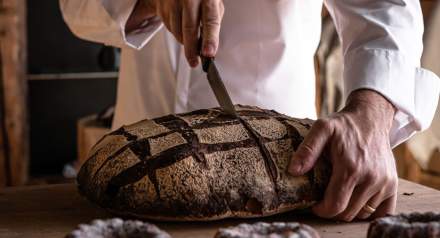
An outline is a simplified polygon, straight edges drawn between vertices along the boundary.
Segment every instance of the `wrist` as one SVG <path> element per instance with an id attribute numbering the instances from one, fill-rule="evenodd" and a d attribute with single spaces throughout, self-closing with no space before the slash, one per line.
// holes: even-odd
<path id="1" fill-rule="evenodd" d="M 361 89 L 352 92 L 347 99 L 345 108 L 343 110 L 354 114 L 381 125 L 383 125 L 388 129 L 392 128 L 391 127 L 396 110 L 392 103 L 379 93 L 375 91 L 367 89 Z"/>
<path id="2" fill-rule="evenodd" d="M 145 22 L 152 18 L 156 16 L 155 5 L 153 0 L 138 0 L 135 6 L 126 23 L 125 28 L 125 32 L 128 33 L 139 28 L 144 25 Z"/>

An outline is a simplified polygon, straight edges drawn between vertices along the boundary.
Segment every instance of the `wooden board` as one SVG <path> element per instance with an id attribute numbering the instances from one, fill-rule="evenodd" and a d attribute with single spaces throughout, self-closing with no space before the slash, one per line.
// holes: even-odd
<path id="1" fill-rule="evenodd" d="M 0 0 L 0 87 L 0 128 L 1 145 L 0 166 L 2 166 L 0 177 L 0 185 L 23 185 L 27 180 L 29 149 L 27 116 L 27 93 L 26 68 L 27 64 L 26 57 L 26 0 Z"/>
<path id="2" fill-rule="evenodd" d="M 81 118 L 77 122 L 77 151 L 78 153 L 77 162 L 74 167 L 79 170 L 82 165 L 88 158 L 88 154 L 91 150 L 94 145 L 105 135 L 111 132 L 110 128 L 104 127 L 97 122 L 97 115 L 92 115 Z"/>
<path id="3" fill-rule="evenodd" d="M 20 237 L 47 238 L 63 237 L 80 223 L 87 223 L 94 219 L 110 217 L 112 216 L 95 207 L 79 196 L 73 184 L 41 186 L 18 188 L 8 188 L 0 191 L 0 237 L 16 238 Z M 301 214 L 287 213 L 269 218 L 248 220 L 234 219 L 212 222 L 160 223 L 155 222 L 159 227 L 166 230 L 174 237 L 190 237 L 195 238 L 212 237 L 218 228 L 238 224 L 242 222 L 273 221 L 299 221 L 309 224 L 318 230 L 322 237 L 366 237 L 368 222 L 345 223 L 319 219 L 309 214 Z M 399 189 L 398 212 L 409 212 L 418 211 L 422 212 L 431 211 L 440 212 L 440 191 L 432 189 L 406 181 L 401 180 Z M 413 193 L 413 195 L 402 195 L 405 193 Z"/>

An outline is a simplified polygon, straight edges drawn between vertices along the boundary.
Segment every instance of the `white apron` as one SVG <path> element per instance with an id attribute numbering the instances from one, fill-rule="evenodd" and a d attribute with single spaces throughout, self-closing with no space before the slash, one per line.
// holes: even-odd
<path id="1" fill-rule="evenodd" d="M 309 1 L 225 0 L 225 11 L 220 38 L 220 44 L 216 60 L 221 75 L 234 103 L 239 104 L 254 105 L 275 110 L 296 117 L 316 118 L 315 99 L 314 53 L 319 42 L 320 28 L 320 13 L 323 2 Z M 118 90 L 118 97 L 114 127 L 118 127 L 125 123 L 130 123 L 146 117 L 155 117 L 169 113 L 190 111 L 197 109 L 214 107 L 218 105 L 201 68 L 191 69 L 185 59 L 182 48 L 177 44 L 173 36 L 163 29 L 140 51 L 125 49 L 122 54 L 121 77 Z M 243 14 L 244 8 L 248 14 Z M 162 54 L 165 50 L 169 54 Z M 299 7 L 297 2 L 302 2 Z"/>

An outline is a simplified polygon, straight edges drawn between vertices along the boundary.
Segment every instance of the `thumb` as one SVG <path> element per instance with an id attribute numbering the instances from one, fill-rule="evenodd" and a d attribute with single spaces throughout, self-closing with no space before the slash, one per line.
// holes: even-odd
<path id="1" fill-rule="evenodd" d="M 288 168 L 288 172 L 294 176 L 299 176 L 303 175 L 311 170 L 324 149 L 333 132 L 330 121 L 320 119 L 314 123 L 312 127 L 307 135 L 304 140 L 298 148 L 291 159 Z"/>

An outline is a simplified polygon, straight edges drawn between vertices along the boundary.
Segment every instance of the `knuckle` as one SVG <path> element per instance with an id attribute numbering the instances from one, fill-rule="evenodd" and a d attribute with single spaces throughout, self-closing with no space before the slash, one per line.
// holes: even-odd
<path id="1" fill-rule="evenodd" d="M 325 215 L 328 217 L 332 217 L 337 216 L 337 215 L 342 213 L 346 208 L 346 205 L 341 201 L 336 201 L 328 203 L 327 210 Z"/>
<path id="2" fill-rule="evenodd" d="M 351 178 L 356 176 L 359 175 L 359 174 L 361 170 L 361 166 L 358 164 L 353 162 L 353 161 L 350 160 L 346 162 L 345 168 L 347 177 Z"/>
<path id="3" fill-rule="evenodd" d="M 214 24 L 216 25 L 220 23 L 220 21 L 222 14 L 222 5 L 215 1 L 205 1 L 202 7 L 203 9 L 203 15 L 205 22 L 205 23 L 209 23 Z"/>
<path id="4" fill-rule="evenodd" d="M 206 0 L 204 1 L 203 2 L 203 7 L 205 11 L 214 12 L 212 11 L 216 12 L 219 8 L 220 10 L 220 6 L 219 2 L 221 1 L 215 0 Z"/>
<path id="5" fill-rule="evenodd" d="M 378 183 L 379 181 L 378 171 L 374 170 L 369 170 L 371 171 L 366 172 L 365 177 L 366 182 L 370 183 L 368 184 L 372 184 L 374 185 Z"/>
<path id="6" fill-rule="evenodd" d="M 327 132 L 331 131 L 332 127 L 331 126 L 331 121 L 327 119 L 320 119 L 316 121 L 314 125 L 315 126 L 319 129 L 324 131 Z"/>
<path id="7" fill-rule="evenodd" d="M 197 53 L 196 53 L 188 47 L 185 47 L 185 55 L 187 59 L 187 60 L 191 61 L 196 59 L 197 55 Z"/>
<path id="8" fill-rule="evenodd" d="M 297 151 L 296 154 L 299 158 L 308 158 L 314 155 L 314 151 L 312 147 L 308 144 L 307 143 L 303 143 Z"/>
<path id="9" fill-rule="evenodd" d="M 335 202 L 334 206 L 332 206 L 329 210 L 329 214 L 334 216 L 344 211 L 345 207 L 343 203 L 341 202 Z"/>
<path id="10" fill-rule="evenodd" d="M 220 29 L 220 21 L 219 23 L 218 19 L 210 18 L 209 17 L 205 19 L 203 23 L 203 26 L 210 31 L 216 31 Z"/>
<path id="11" fill-rule="evenodd" d="M 388 178 L 388 182 L 387 183 L 390 191 L 394 193 L 397 191 L 398 185 L 398 178 L 394 176 L 390 176 L 392 177 Z"/>
<path id="12" fill-rule="evenodd" d="M 398 179 L 397 176 L 390 174 L 386 173 L 388 174 L 386 174 L 382 177 L 383 185 L 393 187 L 398 184 L 397 183 Z"/>
<path id="13" fill-rule="evenodd" d="M 218 34 L 218 33 L 220 30 L 220 26 L 221 24 L 219 19 L 212 16 L 208 16 L 203 19 L 203 23 L 202 23 L 205 30 L 205 33 L 214 34 Z"/>
<path id="14" fill-rule="evenodd" d="M 194 35 L 194 37 L 196 37 L 198 28 L 192 24 L 189 24 L 187 23 L 183 25 L 182 29 L 182 33 L 185 34 Z"/>
<path id="15" fill-rule="evenodd" d="M 387 198 L 388 198 L 396 194 L 397 192 L 398 185 L 398 181 L 397 176 L 395 179 L 393 176 L 389 176 L 387 175 L 382 178 L 380 186 L 382 187 L 381 191 L 380 192 L 382 197 Z"/>
<path id="16" fill-rule="evenodd" d="M 184 41 L 195 45 L 198 40 L 198 33 L 197 28 L 187 27 L 184 26 L 181 30 Z"/>
<path id="17" fill-rule="evenodd" d="M 186 32 L 184 33 L 189 33 L 194 34 L 198 33 L 198 23 L 188 19 L 186 20 L 184 20 L 182 24 L 182 31 Z"/>

